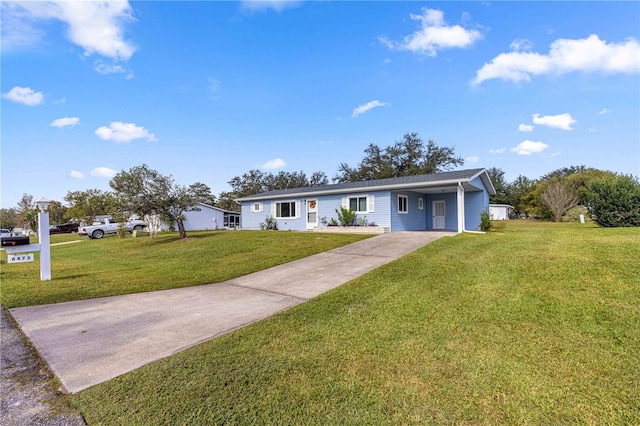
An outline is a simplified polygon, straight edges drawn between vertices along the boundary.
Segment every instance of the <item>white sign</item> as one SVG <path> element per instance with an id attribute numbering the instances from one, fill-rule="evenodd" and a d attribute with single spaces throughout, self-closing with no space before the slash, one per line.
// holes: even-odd
<path id="1" fill-rule="evenodd" d="M 20 254 L 10 254 L 7 256 L 8 262 L 9 263 L 34 262 L 34 254 L 32 253 L 22 253 Z"/>

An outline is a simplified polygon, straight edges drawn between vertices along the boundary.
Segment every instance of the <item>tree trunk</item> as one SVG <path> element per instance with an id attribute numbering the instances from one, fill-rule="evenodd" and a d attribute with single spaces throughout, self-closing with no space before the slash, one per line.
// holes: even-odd
<path id="1" fill-rule="evenodd" d="M 182 218 L 177 218 L 176 221 L 177 224 L 180 237 L 182 239 L 187 237 L 183 222 Z"/>

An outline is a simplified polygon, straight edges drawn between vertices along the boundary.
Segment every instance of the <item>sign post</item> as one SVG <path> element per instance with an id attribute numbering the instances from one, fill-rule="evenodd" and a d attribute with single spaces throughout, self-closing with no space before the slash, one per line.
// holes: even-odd
<path id="1" fill-rule="evenodd" d="M 50 244 L 49 223 L 49 215 L 47 211 L 50 201 L 43 198 L 35 202 L 39 210 L 38 217 L 38 234 L 40 246 L 40 271 L 41 281 L 51 280 Z"/>

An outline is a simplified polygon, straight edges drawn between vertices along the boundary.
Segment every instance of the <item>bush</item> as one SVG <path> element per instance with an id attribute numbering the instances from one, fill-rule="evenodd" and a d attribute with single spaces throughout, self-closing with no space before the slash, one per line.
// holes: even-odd
<path id="1" fill-rule="evenodd" d="M 338 209 L 335 210 L 338 216 L 338 221 L 341 226 L 353 226 L 356 219 L 356 213 L 349 209 L 342 207 L 338 211 Z"/>
<path id="2" fill-rule="evenodd" d="M 567 211 L 566 213 L 562 218 L 562 222 L 579 222 L 581 213 L 583 215 L 586 221 L 590 220 L 590 214 L 588 210 L 585 206 L 576 206 Z"/>
<path id="3" fill-rule="evenodd" d="M 261 223 L 260 224 L 260 229 L 263 230 L 277 230 L 277 223 L 276 219 L 272 216 L 268 216 L 265 218 L 265 222 Z"/>
<path id="4" fill-rule="evenodd" d="M 480 230 L 484 232 L 488 231 L 491 227 L 491 216 L 488 210 L 482 210 L 481 215 Z"/>
<path id="5" fill-rule="evenodd" d="M 588 193 L 590 206 L 594 219 L 600 226 L 607 227 L 640 226 L 640 184 L 637 179 L 631 176 L 622 175 L 614 179 L 603 179 L 594 181 L 590 184 Z"/>

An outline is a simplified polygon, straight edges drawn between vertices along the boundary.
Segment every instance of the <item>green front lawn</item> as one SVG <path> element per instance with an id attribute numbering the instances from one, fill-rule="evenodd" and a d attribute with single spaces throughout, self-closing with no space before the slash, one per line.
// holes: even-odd
<path id="1" fill-rule="evenodd" d="M 51 281 L 40 282 L 39 252 L 34 262 L 7 264 L 7 253 L 2 251 L 0 256 L 1 302 L 5 308 L 43 304 L 212 283 L 223 281 L 360 240 L 369 236 L 329 234 L 315 234 L 288 232 L 214 231 L 188 232 L 188 240 L 179 240 L 177 233 L 160 233 L 155 240 L 148 237 L 132 238 L 129 233 L 123 240 L 112 234 L 100 240 L 94 240 L 74 234 L 51 235 L 51 244 L 69 242 L 51 247 Z M 32 243 L 37 243 L 37 238 L 32 238 Z"/>
<path id="2" fill-rule="evenodd" d="M 604 229 L 589 225 L 540 223 L 513 221 L 502 231 L 485 235 L 465 234 L 440 240 L 312 300 L 277 315 L 69 397 L 90 424 L 277 424 L 281 425 L 338 424 L 471 424 L 475 425 L 640 424 L 640 235 L 637 228 Z M 136 262 L 126 258 L 127 265 L 104 270 L 103 275 L 114 275 L 126 282 Z M 160 241 L 153 246 L 159 251 L 165 247 L 190 249 L 190 242 Z M 104 251 L 92 248 L 108 241 L 98 241 L 76 249 L 93 257 L 104 255 Z M 250 263 L 262 267 L 275 248 L 255 253 Z M 287 238 L 287 233 L 255 233 L 268 246 L 274 239 Z M 53 271 L 72 283 L 85 280 L 83 273 Z M 182 274 L 199 275 L 210 265 L 196 262 Z M 231 263 L 237 254 L 223 252 L 219 256 Z M 159 265 L 139 264 L 150 275 Z M 180 279 L 166 271 L 155 279 Z M 312 234 L 303 234 L 303 238 L 317 238 Z M 167 262 L 174 256 L 162 254 Z M 220 238 L 219 233 L 204 238 Z"/>

